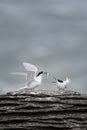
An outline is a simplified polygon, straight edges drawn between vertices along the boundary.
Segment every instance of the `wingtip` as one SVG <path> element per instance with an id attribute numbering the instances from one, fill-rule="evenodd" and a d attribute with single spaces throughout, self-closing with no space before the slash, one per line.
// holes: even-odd
<path id="1" fill-rule="evenodd" d="M 28 65 L 30 63 L 24 62 L 22 63 L 24 67 Z"/>
<path id="2" fill-rule="evenodd" d="M 27 63 L 25 62 L 21 63 L 24 65 Z"/>
<path id="3" fill-rule="evenodd" d="M 33 64 L 26 62 L 21 63 L 25 66 L 27 65 L 31 65 Z"/>

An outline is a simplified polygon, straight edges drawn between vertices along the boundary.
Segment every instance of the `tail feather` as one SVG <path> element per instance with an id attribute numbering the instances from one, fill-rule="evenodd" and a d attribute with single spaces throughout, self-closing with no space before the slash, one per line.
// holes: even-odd
<path id="1" fill-rule="evenodd" d="M 70 83 L 70 79 L 67 77 L 65 81 L 67 85 L 68 84 Z"/>

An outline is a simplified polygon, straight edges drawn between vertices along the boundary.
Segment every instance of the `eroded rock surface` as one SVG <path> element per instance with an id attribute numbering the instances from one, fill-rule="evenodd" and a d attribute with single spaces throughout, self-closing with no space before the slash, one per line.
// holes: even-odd
<path id="1" fill-rule="evenodd" d="M 9 93 L 4 95 L 0 95 L 0 130 L 43 130 L 87 130 L 87 95 L 85 94 L 81 94 L 76 92 L 68 91 L 61 93 L 53 91 L 37 91 L 33 92 L 29 92 L 13 94 Z"/>

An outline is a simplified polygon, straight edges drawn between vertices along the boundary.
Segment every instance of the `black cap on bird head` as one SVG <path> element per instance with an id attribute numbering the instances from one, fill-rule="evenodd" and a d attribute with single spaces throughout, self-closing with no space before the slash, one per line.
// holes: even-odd
<path id="1" fill-rule="evenodd" d="M 63 83 L 63 80 L 58 79 L 58 82 Z"/>
<path id="2" fill-rule="evenodd" d="M 37 74 L 37 77 L 45 72 L 41 71 Z"/>
<path id="3" fill-rule="evenodd" d="M 40 71 L 37 75 L 37 77 L 42 74 L 47 75 L 48 77 L 49 73 L 48 72 Z"/>

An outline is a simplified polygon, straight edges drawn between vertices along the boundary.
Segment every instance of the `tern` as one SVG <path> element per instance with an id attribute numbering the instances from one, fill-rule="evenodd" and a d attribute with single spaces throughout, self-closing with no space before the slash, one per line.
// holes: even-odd
<path id="1" fill-rule="evenodd" d="M 19 89 L 19 90 L 30 89 L 28 90 L 33 90 L 37 87 L 41 85 L 42 81 L 42 79 L 43 75 L 47 75 L 48 77 L 49 73 L 47 72 L 41 71 L 37 73 L 38 69 L 35 65 L 29 63 L 23 62 L 23 65 L 26 71 L 22 72 L 14 72 L 10 74 L 19 75 L 25 75 L 26 76 L 26 80 L 25 87 Z"/>
<path id="2" fill-rule="evenodd" d="M 56 80 L 51 83 L 56 83 L 58 89 L 61 90 L 65 90 L 70 82 L 70 79 L 67 77 L 64 81 L 56 78 L 54 76 L 54 80 Z"/>

